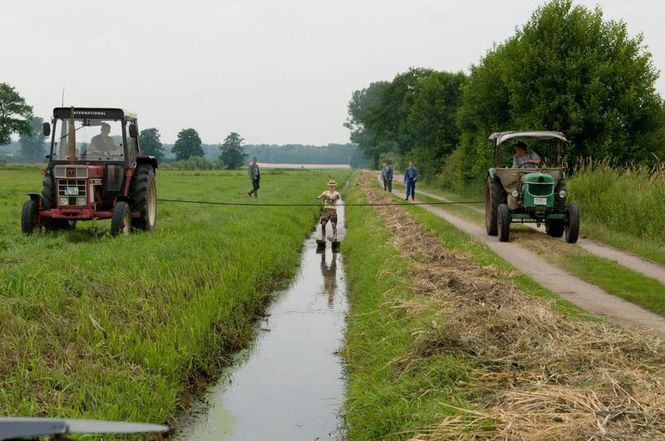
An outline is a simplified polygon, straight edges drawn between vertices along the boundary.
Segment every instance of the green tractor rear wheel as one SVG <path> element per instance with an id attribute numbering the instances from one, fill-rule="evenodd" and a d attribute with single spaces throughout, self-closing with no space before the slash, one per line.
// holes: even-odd
<path id="1" fill-rule="evenodd" d="M 565 226 L 565 239 L 567 243 L 576 243 L 578 239 L 579 232 L 580 218 L 580 212 L 578 204 L 573 204 L 568 207 L 568 215 L 569 219 Z"/>
<path id="2" fill-rule="evenodd" d="M 504 242 L 508 242 L 510 233 L 510 216 L 509 209 L 507 204 L 501 204 L 498 206 L 497 213 L 498 220 L 497 224 L 498 234 L 499 241 Z"/>
<path id="3" fill-rule="evenodd" d="M 546 220 L 545 223 L 546 233 L 552 237 L 559 238 L 563 236 L 564 232 L 565 224 L 563 220 L 554 219 L 552 220 Z"/>
<path id="4" fill-rule="evenodd" d="M 505 201 L 505 192 L 500 183 L 496 179 L 488 178 L 487 181 L 485 195 L 485 215 L 486 231 L 488 235 L 495 236 L 498 234 L 497 215 L 498 206 Z"/>

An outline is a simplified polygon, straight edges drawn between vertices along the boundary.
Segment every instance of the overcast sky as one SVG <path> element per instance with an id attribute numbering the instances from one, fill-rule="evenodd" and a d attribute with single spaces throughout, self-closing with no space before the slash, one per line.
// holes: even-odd
<path id="1" fill-rule="evenodd" d="M 220 143 L 231 130 L 240 133 L 248 143 L 289 143 L 320 144 L 348 142 L 348 131 L 342 126 L 351 92 L 378 80 L 388 80 L 412 66 L 467 72 L 471 64 L 477 63 L 494 42 L 500 43 L 527 21 L 540 0 L 338 0 L 330 3 L 313 0 L 172 0 L 56 1 L 23 2 L 2 0 L 6 4 L 0 13 L 0 81 L 13 85 L 34 108 L 35 114 L 48 120 L 53 107 L 60 105 L 61 91 L 65 87 L 65 105 L 129 108 L 139 114 L 139 128 L 158 127 L 164 143 L 172 143 L 181 128 L 196 128 L 204 143 Z M 643 33 L 657 69 L 665 67 L 665 3 L 653 0 L 576 1 L 587 6 L 601 5 L 606 18 L 626 20 L 631 35 Z M 665 81 L 662 77 L 657 84 L 658 92 L 665 97 Z"/>

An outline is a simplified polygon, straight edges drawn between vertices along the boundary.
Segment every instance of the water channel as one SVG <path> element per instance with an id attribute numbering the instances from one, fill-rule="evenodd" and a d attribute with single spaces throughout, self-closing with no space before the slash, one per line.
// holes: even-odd
<path id="1" fill-rule="evenodd" d="M 180 423 L 176 441 L 256 441 L 343 440 L 342 420 L 339 412 L 344 398 L 345 385 L 342 362 L 337 352 L 342 345 L 347 308 L 346 289 L 341 254 L 333 253 L 329 242 L 324 252 L 317 251 L 315 240 L 321 232 L 319 227 L 305 242 L 299 272 L 287 289 L 275 293 L 265 317 L 257 323 L 257 339 L 251 347 L 237 356 L 235 364 L 224 373 L 217 384 L 210 388 L 203 400 Z M 338 206 L 338 229 L 340 240 L 344 234 L 344 206 Z M 326 234 L 331 237 L 331 225 Z"/>

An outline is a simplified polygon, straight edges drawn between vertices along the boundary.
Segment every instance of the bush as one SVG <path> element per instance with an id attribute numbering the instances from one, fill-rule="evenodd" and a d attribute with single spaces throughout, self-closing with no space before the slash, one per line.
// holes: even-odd
<path id="1" fill-rule="evenodd" d="M 223 169 L 223 163 L 219 160 L 208 160 L 201 156 L 192 156 L 190 158 L 169 163 L 163 165 L 162 168 L 172 170 L 214 170 Z"/>

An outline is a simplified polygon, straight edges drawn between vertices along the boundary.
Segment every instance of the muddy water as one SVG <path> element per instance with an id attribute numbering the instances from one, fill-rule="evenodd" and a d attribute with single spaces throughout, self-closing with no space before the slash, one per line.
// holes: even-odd
<path id="1" fill-rule="evenodd" d="M 274 293 L 274 298 L 265 318 L 257 324 L 257 339 L 251 348 L 238 355 L 236 364 L 224 374 L 218 384 L 210 389 L 205 398 L 181 424 L 177 441 L 257 441 L 342 440 L 340 409 L 343 399 L 345 386 L 341 361 L 336 352 L 341 348 L 347 308 L 346 291 L 341 255 L 332 252 L 329 242 L 324 253 L 317 252 L 315 239 L 321 233 L 319 228 L 305 242 L 299 273 L 287 290 Z M 344 231 L 344 207 L 338 207 L 338 226 L 341 239 Z M 333 234 L 328 224 L 328 238 Z"/>

